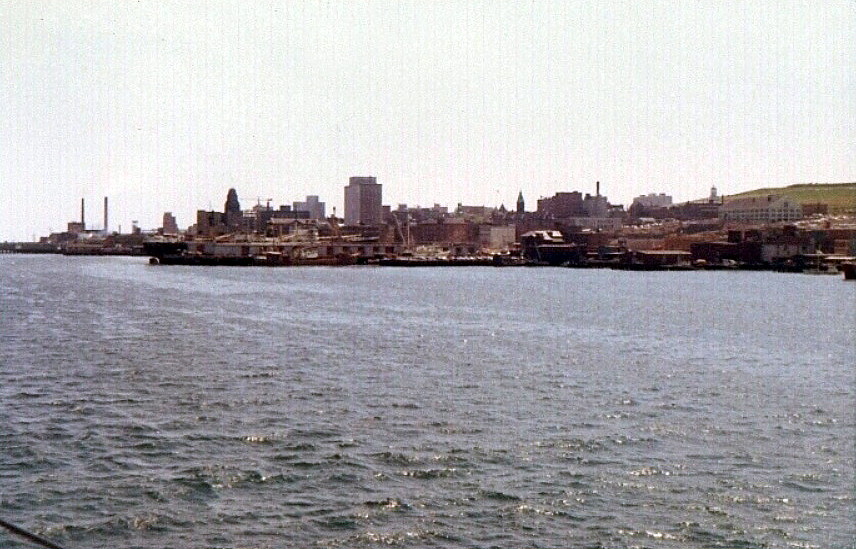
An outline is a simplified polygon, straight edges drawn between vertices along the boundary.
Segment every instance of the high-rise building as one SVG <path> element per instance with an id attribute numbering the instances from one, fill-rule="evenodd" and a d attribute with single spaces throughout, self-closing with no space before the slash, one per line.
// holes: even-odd
<path id="1" fill-rule="evenodd" d="M 227 197 L 226 201 L 224 205 L 224 214 L 227 214 L 231 212 L 241 212 L 240 205 L 238 199 L 236 190 L 234 188 L 230 188 L 227 193 Z"/>
<path id="2" fill-rule="evenodd" d="M 162 226 L 164 234 L 178 234 L 179 230 L 177 224 L 176 219 L 171 212 L 165 212 L 163 216 Z"/>
<path id="3" fill-rule="evenodd" d="M 233 229 L 241 226 L 243 214 L 242 214 L 236 191 L 234 188 L 230 188 L 227 194 L 227 199 L 224 205 L 224 215 L 227 227 Z"/>
<path id="4" fill-rule="evenodd" d="M 376 177 L 351 177 L 348 184 L 345 188 L 345 225 L 378 225 L 383 223 L 382 192 L 382 185 L 376 182 Z"/>
<path id="5" fill-rule="evenodd" d="M 325 212 L 325 203 L 319 201 L 319 197 L 314 195 L 308 195 L 303 203 L 298 201 L 292 203 L 294 211 L 304 211 L 309 212 L 309 218 L 322 220 L 326 217 Z"/>

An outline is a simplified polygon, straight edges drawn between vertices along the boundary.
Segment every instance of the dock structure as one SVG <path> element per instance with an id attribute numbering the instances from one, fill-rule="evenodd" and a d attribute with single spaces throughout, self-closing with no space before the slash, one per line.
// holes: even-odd
<path id="1" fill-rule="evenodd" d="M 0 244 L 0 254 L 59 254 L 63 252 L 59 245 L 51 243 L 33 242 L 5 242 Z"/>
<path id="2" fill-rule="evenodd" d="M 404 252 L 402 245 L 375 242 L 357 242 L 341 239 L 314 239 L 308 240 L 281 238 L 222 238 L 204 239 L 180 241 L 147 241 L 144 245 L 145 254 L 155 258 L 158 263 L 169 264 L 258 265 L 286 265 L 309 264 L 344 264 L 396 254 Z"/>

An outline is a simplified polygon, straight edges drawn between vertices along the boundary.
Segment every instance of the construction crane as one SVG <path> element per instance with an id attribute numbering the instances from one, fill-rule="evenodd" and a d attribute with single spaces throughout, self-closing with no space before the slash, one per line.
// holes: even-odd
<path id="1" fill-rule="evenodd" d="M 399 238 L 403 244 L 408 245 L 407 241 L 403 233 L 400 221 L 397 215 L 392 214 L 395 224 L 396 232 Z"/>

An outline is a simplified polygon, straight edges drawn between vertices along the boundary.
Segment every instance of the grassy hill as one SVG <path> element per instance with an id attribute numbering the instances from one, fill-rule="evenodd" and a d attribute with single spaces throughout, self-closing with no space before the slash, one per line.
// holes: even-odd
<path id="1" fill-rule="evenodd" d="M 837 183 L 833 184 L 797 184 L 784 187 L 764 188 L 726 196 L 724 200 L 756 196 L 765 196 L 771 194 L 785 194 L 802 204 L 821 203 L 828 204 L 830 213 L 856 212 L 856 183 Z"/>

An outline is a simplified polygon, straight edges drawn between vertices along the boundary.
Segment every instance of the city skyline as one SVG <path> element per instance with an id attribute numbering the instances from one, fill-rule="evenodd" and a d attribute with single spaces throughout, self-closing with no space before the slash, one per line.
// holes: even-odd
<path id="1" fill-rule="evenodd" d="M 856 7 L 844 1 L 812 5 L 787 2 L 743 4 L 506 2 L 462 3 L 339 2 L 267 3 L 208 2 L 193 6 L 150 1 L 127 5 L 109 2 L 9 3 L 0 7 L 4 28 L 0 50 L 0 139 L 6 144 L 0 154 L 0 240 L 25 240 L 62 229 L 77 217 L 80 197 L 94 205 L 109 195 L 111 230 L 158 226 L 165 211 L 172 211 L 181 227 L 191 225 L 197 209 L 220 209 L 224 189 L 238 188 L 245 206 L 269 200 L 286 205 L 314 194 L 343 217 L 343 189 L 352 175 L 373 175 L 384 187 L 384 204 L 513 206 L 521 189 L 528 204 L 559 191 L 593 192 L 596 180 L 610 201 L 628 206 L 635 195 L 664 192 L 681 201 L 705 197 L 714 184 L 723 195 L 765 186 L 856 180 L 852 159 L 856 156 L 856 88 L 850 60 L 856 56 Z M 100 214 L 92 207 L 87 224 L 97 225 Z"/>

